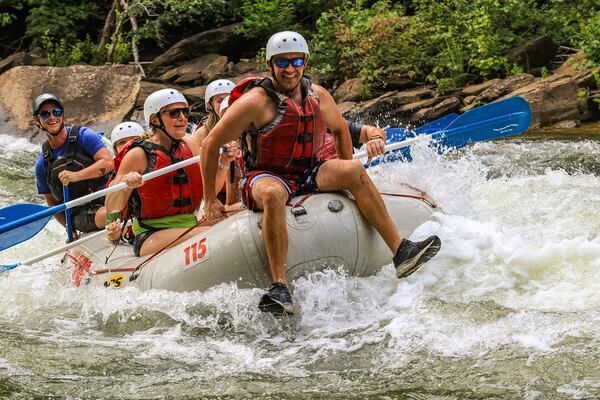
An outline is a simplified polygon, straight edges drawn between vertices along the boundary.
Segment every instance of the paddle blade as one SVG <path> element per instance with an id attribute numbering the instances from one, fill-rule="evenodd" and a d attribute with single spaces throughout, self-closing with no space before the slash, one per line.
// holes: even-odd
<path id="1" fill-rule="evenodd" d="M 15 227 L 11 227 L 16 222 L 28 217 L 38 215 L 45 212 L 49 208 L 44 206 L 33 204 L 18 204 L 0 209 L 0 251 L 1 251 L 29 239 L 42 230 L 53 215 L 50 215 L 28 221 Z"/>
<path id="2" fill-rule="evenodd" d="M 451 113 L 437 119 L 429 123 L 417 128 L 413 131 L 405 128 L 389 128 L 385 129 L 387 138 L 387 143 L 396 143 L 401 141 L 418 135 L 436 132 L 446 129 L 459 115 L 455 113 Z"/>
<path id="3" fill-rule="evenodd" d="M 12 270 L 13 269 L 14 269 L 20 265 L 20 263 L 16 263 L 14 264 L 4 265 L 0 265 L 0 273 Z"/>
<path id="4" fill-rule="evenodd" d="M 437 141 L 441 146 L 453 148 L 459 148 L 464 146 L 471 142 L 490 140 L 522 133 L 528 129 L 532 120 L 531 111 L 527 102 L 522 97 L 512 97 L 504 100 L 495 102 L 479 107 L 473 109 L 463 114 L 454 120 L 445 130 L 433 134 L 432 138 Z"/>

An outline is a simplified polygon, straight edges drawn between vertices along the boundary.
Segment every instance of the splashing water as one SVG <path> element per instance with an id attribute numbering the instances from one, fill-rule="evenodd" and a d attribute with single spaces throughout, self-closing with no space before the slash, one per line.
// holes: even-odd
<path id="1" fill-rule="evenodd" d="M 294 285 L 294 299 L 301 313 L 293 318 L 277 318 L 260 313 L 256 306 L 262 289 L 237 289 L 234 284 L 223 284 L 202 293 L 178 293 L 156 290 L 143 292 L 131 287 L 119 290 L 88 287 L 75 290 L 58 266 L 59 256 L 35 266 L 22 266 L 0 277 L 0 397 L 137 398 L 218 398 L 451 399 L 478 398 L 575 399 L 600 397 L 600 368 L 596 359 L 600 342 L 600 211 L 599 142 L 590 140 L 570 141 L 513 139 L 479 144 L 440 156 L 421 142 L 411 150 L 415 162 L 380 165 L 369 171 L 380 191 L 393 192 L 400 181 L 421 188 L 438 201 L 443 211 L 412 234 L 417 239 L 436 232 L 444 242 L 440 254 L 407 279 L 397 280 L 391 265 L 369 278 L 356 278 L 332 269 L 299 278 Z M 34 189 L 33 164 L 40 148 L 0 134 L 0 148 L 5 156 L 0 162 L 1 206 L 40 200 Z M 65 239 L 61 227 L 53 220 L 36 238 L 0 253 L 3 263 L 23 260 L 60 246 Z"/>

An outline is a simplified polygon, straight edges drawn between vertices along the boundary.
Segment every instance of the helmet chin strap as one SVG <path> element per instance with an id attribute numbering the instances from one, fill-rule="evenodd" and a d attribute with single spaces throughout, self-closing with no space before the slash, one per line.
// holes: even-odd
<path id="1" fill-rule="evenodd" d="M 40 117 L 36 117 L 38 128 L 43 131 L 48 135 L 53 136 L 51 137 L 56 137 L 61 133 L 64 128 L 64 121 L 61 122 L 61 124 L 60 128 L 57 133 L 52 133 L 48 130 L 40 123 L 39 118 Z"/>
<path id="2" fill-rule="evenodd" d="M 152 125 L 161 131 L 174 142 L 174 144 L 180 141 L 174 138 L 168 133 L 160 115 L 160 112 L 156 113 L 156 114 L 158 121 L 159 119 L 160 125 Z"/>

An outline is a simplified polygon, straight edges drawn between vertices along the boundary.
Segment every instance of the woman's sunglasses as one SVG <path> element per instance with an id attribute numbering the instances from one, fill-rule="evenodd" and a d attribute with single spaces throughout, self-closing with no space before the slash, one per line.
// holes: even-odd
<path id="1" fill-rule="evenodd" d="M 181 113 L 185 118 L 189 117 L 190 111 L 189 107 L 181 107 L 179 108 L 174 108 L 162 111 L 165 113 L 168 113 L 171 119 L 177 119 Z"/>
<path id="2" fill-rule="evenodd" d="M 56 118 L 60 118 L 63 114 L 63 109 L 59 107 L 57 107 L 50 111 L 51 110 L 45 110 L 40 112 L 39 115 L 40 116 L 42 120 L 47 120 L 50 116 L 51 114 L 55 116 Z"/>
<path id="3" fill-rule="evenodd" d="M 296 57 L 292 58 L 274 58 L 273 61 L 276 66 L 280 68 L 285 68 L 291 63 L 293 67 L 300 67 L 304 65 L 305 61 L 304 57 Z"/>

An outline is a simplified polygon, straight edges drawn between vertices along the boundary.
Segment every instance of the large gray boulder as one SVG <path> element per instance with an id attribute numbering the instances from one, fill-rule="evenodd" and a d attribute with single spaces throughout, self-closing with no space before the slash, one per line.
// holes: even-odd
<path id="1" fill-rule="evenodd" d="M 37 134 L 37 129 L 33 122 L 31 105 L 34 98 L 44 92 L 53 92 L 63 100 L 65 108 L 65 124 L 77 123 L 88 126 L 95 130 L 108 132 L 125 118 L 134 106 L 139 89 L 141 76 L 135 66 L 97 66 L 77 65 L 64 68 L 23 66 L 15 67 L 0 75 L 0 105 L 10 116 L 10 125 L 0 121 L 0 133 L 30 137 L 38 142 L 44 140 L 44 134 Z"/>

